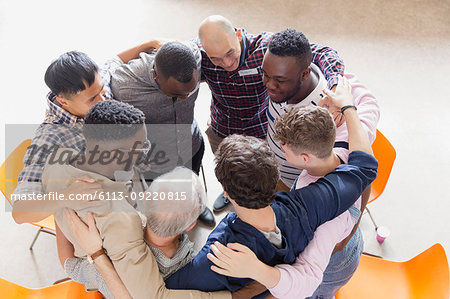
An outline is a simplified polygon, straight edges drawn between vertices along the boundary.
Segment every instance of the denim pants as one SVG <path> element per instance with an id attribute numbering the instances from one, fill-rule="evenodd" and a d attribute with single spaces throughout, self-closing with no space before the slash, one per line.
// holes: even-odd
<path id="1" fill-rule="evenodd" d="M 364 244 L 362 234 L 359 227 L 344 249 L 333 254 L 330 259 L 329 263 L 324 273 L 322 282 L 310 298 L 319 299 L 332 299 L 339 289 L 349 281 L 359 264 L 360 257 L 363 251 Z M 354 218 L 356 215 L 356 211 L 361 212 L 354 207 L 350 207 L 350 212 Z"/>

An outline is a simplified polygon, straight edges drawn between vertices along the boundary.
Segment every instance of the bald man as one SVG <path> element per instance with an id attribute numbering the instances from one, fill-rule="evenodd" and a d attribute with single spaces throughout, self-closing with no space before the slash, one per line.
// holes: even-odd
<path id="1" fill-rule="evenodd" d="M 206 81 L 212 93 L 211 112 L 211 122 L 206 131 L 212 151 L 215 153 L 221 141 L 227 136 L 234 134 L 248 135 L 263 139 L 267 134 L 267 123 L 266 110 L 269 100 L 269 95 L 264 82 L 264 78 L 261 66 L 269 42 L 273 34 L 266 31 L 257 35 L 248 33 L 243 29 L 234 27 L 229 20 L 222 16 L 214 15 L 207 18 L 200 24 L 198 45 L 202 55 L 201 74 L 202 80 Z M 311 44 L 313 56 L 313 63 L 320 67 L 326 78 L 330 89 L 337 84 L 339 75 L 343 75 L 344 67 L 343 62 L 334 50 L 327 47 Z M 215 211 L 220 211 L 230 203 L 222 194 L 216 200 L 213 207 Z M 284 84 L 280 79 L 279 84 Z"/>

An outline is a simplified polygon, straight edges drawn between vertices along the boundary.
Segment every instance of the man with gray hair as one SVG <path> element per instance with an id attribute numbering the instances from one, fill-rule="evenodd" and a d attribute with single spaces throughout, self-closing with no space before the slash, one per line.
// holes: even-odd
<path id="1" fill-rule="evenodd" d="M 137 180 L 124 179 L 125 175 L 133 172 L 135 163 L 150 151 L 145 124 L 145 117 L 141 111 L 130 105 L 113 100 L 96 103 L 86 115 L 83 133 L 86 140 L 86 153 L 78 153 L 66 148 L 59 149 L 54 156 L 50 157 L 44 169 L 42 180 L 45 193 L 56 192 L 65 188 L 79 177 L 87 176 L 98 181 L 104 191 L 101 195 L 106 201 L 102 206 L 66 211 L 56 211 L 58 253 L 69 276 L 93 288 L 99 289 L 107 297 L 123 298 L 129 296 L 136 298 L 185 298 L 190 296 L 208 298 L 213 295 L 189 290 L 178 292 L 166 289 L 153 253 L 147 244 L 150 243 L 161 251 L 161 255 L 174 259 L 173 263 L 168 265 L 164 273 L 176 270 L 178 262 L 188 262 L 192 253 L 186 240 L 177 237 L 190 227 L 204 207 L 204 195 L 199 197 L 201 186 L 196 176 L 189 170 L 183 170 L 186 174 L 180 175 L 178 168 L 169 183 L 179 185 L 180 191 L 173 192 L 168 187 L 154 188 L 152 193 L 144 192 Z M 186 212 L 185 222 L 180 221 L 172 230 L 177 236 L 159 236 L 151 231 L 133 207 L 135 202 L 144 199 L 156 205 L 141 204 L 149 215 L 160 216 L 174 212 L 180 215 Z M 96 242 L 90 246 L 84 246 L 92 237 L 77 238 L 78 230 L 86 227 L 83 221 L 89 224 L 89 230 L 96 233 Z M 168 200 L 173 207 L 162 206 L 156 201 Z M 230 298 L 228 294 L 213 294 L 222 298 Z M 178 250 L 180 244 L 183 245 L 183 250 Z M 101 157 L 108 156 L 107 162 Z M 61 248 L 70 249 L 62 251 Z M 77 193 L 73 195 L 84 195 Z"/>
<path id="2" fill-rule="evenodd" d="M 157 178 L 155 180 L 146 191 L 148 196 L 151 200 L 142 200 L 140 206 L 138 203 L 138 209 L 146 216 L 147 224 L 144 231 L 144 238 L 155 256 L 158 264 L 161 275 L 165 279 L 173 273 L 182 267 L 195 257 L 195 254 L 192 243 L 185 232 L 191 230 L 196 224 L 196 220 L 206 205 L 206 195 L 200 181 L 199 177 L 190 170 L 183 167 L 177 167 L 172 171 Z"/>
<path id="3" fill-rule="evenodd" d="M 164 280 L 188 263 L 195 257 L 193 246 L 186 233 L 194 227 L 198 216 L 206 206 L 206 196 L 198 176 L 189 169 L 182 167 L 178 167 L 173 170 L 155 179 L 151 185 L 139 200 L 137 205 L 139 210 L 144 216 L 140 215 L 146 222 L 143 229 L 143 238 L 155 257 L 161 275 Z M 111 292 L 108 288 L 111 284 L 118 284 L 125 288 L 119 280 L 103 280 L 102 275 L 96 269 L 95 264 L 88 264 L 87 260 L 70 257 L 66 264 L 73 263 L 79 263 L 78 267 L 83 267 L 84 272 L 71 271 L 77 275 L 71 275 L 72 279 L 83 284 L 97 287 L 105 297 L 117 297 L 117 294 Z M 66 219 L 79 246 L 83 246 L 83 241 L 78 236 L 77 232 L 87 227 L 74 211 L 69 210 L 65 214 Z M 95 224 L 87 215 L 87 222 L 90 230 L 95 231 L 101 248 L 103 239 L 99 235 L 105 233 L 96 229 Z M 227 294 L 217 293 L 210 296 L 221 298 Z M 160 292 L 161 297 L 175 294 Z M 128 267 L 136 267 L 136 264 L 129 264 Z M 133 277 L 136 281 L 138 281 L 138 277 Z M 120 238 L 115 241 L 120 242 Z M 123 254 L 127 254 L 126 250 Z"/>

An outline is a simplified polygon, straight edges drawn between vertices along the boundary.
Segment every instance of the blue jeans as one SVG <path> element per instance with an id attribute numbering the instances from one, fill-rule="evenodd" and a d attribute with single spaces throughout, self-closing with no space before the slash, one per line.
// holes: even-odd
<path id="1" fill-rule="evenodd" d="M 332 299 L 339 289 L 349 281 L 359 264 L 360 257 L 363 251 L 364 244 L 362 235 L 359 226 L 355 233 L 343 250 L 335 253 L 331 256 L 330 261 L 324 273 L 322 282 L 310 298 L 319 299 Z M 353 217 L 354 214 L 352 209 L 358 210 L 354 207 L 350 207 L 350 211 Z"/>

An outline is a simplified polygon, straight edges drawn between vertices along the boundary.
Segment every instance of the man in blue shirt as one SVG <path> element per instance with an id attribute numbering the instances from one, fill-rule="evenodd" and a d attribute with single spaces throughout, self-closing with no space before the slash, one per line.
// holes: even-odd
<path id="1" fill-rule="evenodd" d="M 225 194 L 234 206 L 236 213 L 229 213 L 210 235 L 204 247 L 193 260 L 166 280 L 167 288 L 186 289 L 191 288 L 206 291 L 226 289 L 235 291 L 249 284 L 253 280 L 246 278 L 236 278 L 220 275 L 211 270 L 212 263 L 207 256 L 216 241 L 223 244 L 232 243 L 240 243 L 250 248 L 260 260 L 271 266 L 282 263 L 293 263 L 296 257 L 306 246 L 313 236 L 315 228 L 346 211 L 357 199 L 368 185 L 375 179 L 378 165 L 374 157 L 360 150 L 370 151 L 370 145 L 366 148 L 354 147 L 347 164 L 338 166 L 335 170 L 316 182 L 304 188 L 290 192 L 282 192 L 274 194 L 278 178 L 276 158 L 265 142 L 250 136 L 232 135 L 224 139 L 217 152 L 215 173 L 224 190 Z"/>

